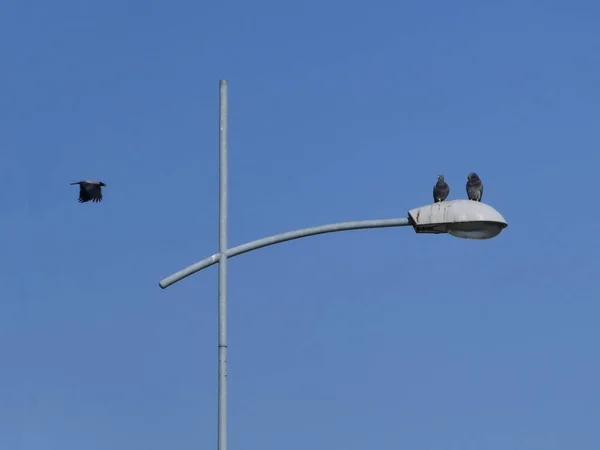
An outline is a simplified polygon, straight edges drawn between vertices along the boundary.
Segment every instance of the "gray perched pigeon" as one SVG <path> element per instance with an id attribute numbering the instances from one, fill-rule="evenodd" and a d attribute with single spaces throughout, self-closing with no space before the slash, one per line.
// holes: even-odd
<path id="1" fill-rule="evenodd" d="M 434 203 L 441 202 L 445 200 L 448 196 L 450 191 L 450 186 L 444 181 L 444 175 L 441 174 L 437 175 L 438 180 L 433 189 L 433 193 Z"/>
<path id="2" fill-rule="evenodd" d="M 101 187 L 106 186 L 104 182 L 93 180 L 84 180 L 69 184 L 74 185 L 78 184 L 80 187 L 78 202 L 83 203 L 90 201 L 95 202 L 101 202 L 103 198 Z"/>
<path id="3" fill-rule="evenodd" d="M 469 200 L 472 200 L 481 202 L 483 194 L 483 184 L 479 177 L 476 173 L 470 173 L 467 178 L 466 189 Z"/>

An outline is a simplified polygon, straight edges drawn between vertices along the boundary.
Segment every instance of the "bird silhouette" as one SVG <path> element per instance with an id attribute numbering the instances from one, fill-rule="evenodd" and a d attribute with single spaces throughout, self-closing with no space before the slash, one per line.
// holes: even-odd
<path id="1" fill-rule="evenodd" d="M 102 189 L 106 184 L 100 181 L 92 180 L 84 180 L 76 182 L 69 184 L 74 185 L 78 184 L 80 187 L 80 189 L 78 201 L 81 203 L 90 202 L 88 201 L 97 202 L 101 202 L 103 198 Z"/>

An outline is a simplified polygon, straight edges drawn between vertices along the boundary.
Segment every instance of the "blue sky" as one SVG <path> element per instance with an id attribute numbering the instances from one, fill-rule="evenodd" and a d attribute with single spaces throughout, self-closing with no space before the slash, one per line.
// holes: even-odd
<path id="1" fill-rule="evenodd" d="M 467 173 L 477 171 L 485 183 L 484 201 L 502 212 L 510 227 L 495 240 L 477 241 L 415 234 L 411 229 L 368 230 L 315 237 L 249 253 L 230 262 L 229 335 L 230 448 L 270 450 L 408 448 L 416 450 L 596 449 L 600 404 L 598 246 L 596 201 L 600 110 L 600 5 L 590 1 L 336 2 L 42 1 L 7 1 L 0 6 L 1 175 L 0 206 L 0 448 L 8 450 L 137 450 L 216 448 L 217 307 L 215 266 L 164 291 L 156 285 L 161 278 L 217 251 L 218 79 L 230 82 L 230 246 L 291 229 L 340 221 L 404 217 L 408 209 L 429 203 L 436 173 L 444 173 L 451 188 L 450 198 L 463 198 Z M 72 181 L 97 178 L 107 183 L 104 203 L 80 205 Z"/>

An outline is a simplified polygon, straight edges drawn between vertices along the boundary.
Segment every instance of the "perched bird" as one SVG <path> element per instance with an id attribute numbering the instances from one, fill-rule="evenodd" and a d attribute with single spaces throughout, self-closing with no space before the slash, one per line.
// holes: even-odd
<path id="1" fill-rule="evenodd" d="M 476 173 L 470 173 L 467 179 L 466 188 L 468 199 L 481 202 L 483 194 L 483 184 L 479 177 Z"/>
<path id="2" fill-rule="evenodd" d="M 433 193 L 434 203 L 441 202 L 445 200 L 448 196 L 450 191 L 450 186 L 444 181 L 444 175 L 441 174 L 437 175 L 438 180 L 433 189 Z"/>
<path id="3" fill-rule="evenodd" d="M 80 187 L 78 202 L 83 203 L 90 201 L 94 202 L 98 202 L 102 201 L 103 197 L 101 188 L 106 186 L 104 182 L 93 180 L 84 180 L 76 182 L 69 184 L 74 185 L 78 184 Z"/>

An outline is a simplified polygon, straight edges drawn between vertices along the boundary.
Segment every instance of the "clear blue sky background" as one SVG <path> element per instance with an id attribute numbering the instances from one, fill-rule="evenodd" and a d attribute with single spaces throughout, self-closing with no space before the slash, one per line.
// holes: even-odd
<path id="1" fill-rule="evenodd" d="M 477 241 L 415 234 L 411 229 L 370 230 L 309 238 L 245 255 L 230 262 L 230 449 L 363 450 L 378 448 L 425 450 L 597 450 L 600 401 L 598 250 L 598 148 L 600 89 L 600 5 L 591 1 L 334 2 L 48 1 L 8 1 L 0 6 L 0 142 L 2 151 L 0 205 L 0 446 L 3 450 L 208 449 L 216 447 L 217 304 L 215 267 L 163 291 L 156 285 L 161 278 L 217 251 L 218 79 L 230 81 L 230 246 L 279 232 L 336 221 L 404 217 L 407 209 L 429 203 L 436 173 L 445 173 L 453 198 L 464 198 L 467 173 L 477 171 L 485 182 L 485 201 L 503 213 L 510 227 L 495 240 Z M 97 178 L 107 183 L 104 203 L 80 205 L 72 181 Z"/>

